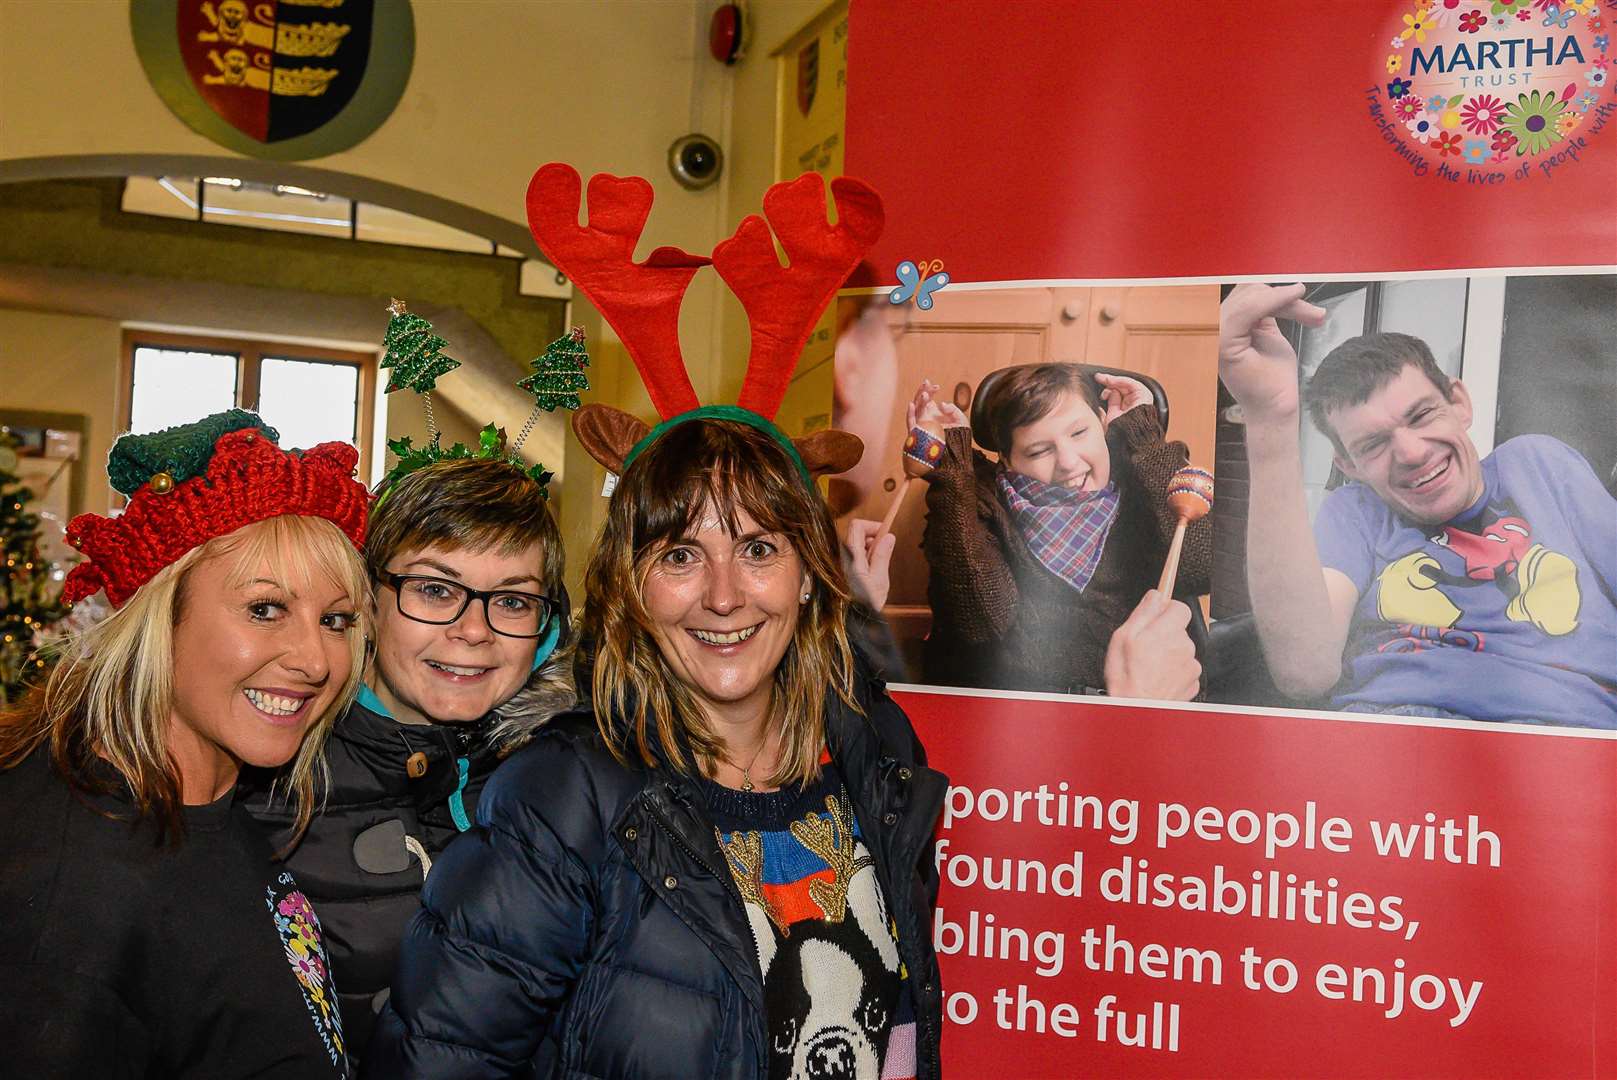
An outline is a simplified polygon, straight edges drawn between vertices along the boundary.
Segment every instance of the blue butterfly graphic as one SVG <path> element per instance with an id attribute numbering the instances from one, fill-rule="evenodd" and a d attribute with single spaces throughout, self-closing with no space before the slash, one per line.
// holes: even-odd
<path id="1" fill-rule="evenodd" d="M 914 261 L 906 260 L 897 265 L 896 275 L 901 283 L 890 292 L 889 299 L 893 305 L 902 305 L 914 297 L 916 307 L 924 311 L 930 310 L 935 302 L 931 295 L 951 282 L 949 275 L 943 271 L 942 260 L 933 260 L 917 265 Z"/>
<path id="2" fill-rule="evenodd" d="M 1554 4 L 1549 4 L 1546 9 L 1546 13 L 1541 25 L 1548 27 L 1556 27 L 1565 30 L 1577 12 L 1569 8 L 1564 11 Z"/>

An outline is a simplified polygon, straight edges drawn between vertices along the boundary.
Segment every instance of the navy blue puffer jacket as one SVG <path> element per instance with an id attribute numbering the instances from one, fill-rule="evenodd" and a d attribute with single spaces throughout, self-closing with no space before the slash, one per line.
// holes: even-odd
<path id="1" fill-rule="evenodd" d="M 695 784 L 672 769 L 624 767 L 606 751 L 587 708 L 558 717 L 494 773 L 479 804 L 476 825 L 436 861 L 402 949 L 400 967 L 365 1060 L 364 1076 L 382 1078 L 556 1077 L 583 1080 L 757 1080 L 768 1075 L 763 982 L 749 925 Z M 848 788 L 894 922 L 916 1009 L 918 1076 L 938 1078 L 941 990 L 929 932 L 936 889 L 931 834 L 948 781 L 930 768 L 908 720 L 874 677 L 863 676 L 857 686 L 863 717 L 833 697 L 827 708 L 827 746 Z"/>

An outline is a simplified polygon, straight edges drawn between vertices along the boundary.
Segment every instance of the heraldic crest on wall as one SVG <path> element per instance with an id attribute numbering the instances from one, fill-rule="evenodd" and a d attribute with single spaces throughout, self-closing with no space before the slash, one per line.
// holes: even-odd
<path id="1" fill-rule="evenodd" d="M 363 140 L 390 114 L 407 81 L 413 53 L 413 22 L 408 0 L 135 0 L 130 11 L 136 46 L 154 88 L 174 112 L 195 130 L 231 149 L 257 157 L 302 158 L 333 153 Z"/>

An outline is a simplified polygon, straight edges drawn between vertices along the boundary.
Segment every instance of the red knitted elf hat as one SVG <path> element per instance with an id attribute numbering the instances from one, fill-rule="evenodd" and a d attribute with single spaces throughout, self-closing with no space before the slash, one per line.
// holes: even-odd
<path id="1" fill-rule="evenodd" d="M 108 475 L 113 487 L 130 497 L 124 512 L 115 518 L 83 513 L 68 523 L 67 542 L 88 557 L 68 574 L 62 596 L 69 604 L 105 588 L 109 601 L 117 608 L 161 570 L 198 545 L 259 521 L 286 514 L 324 518 L 336 524 L 356 548 L 363 548 L 368 492 L 353 476 L 359 458 L 356 449 L 344 443 L 325 443 L 305 451 L 282 451 L 276 444 L 280 435 L 250 411 L 232 410 L 192 423 L 145 435 L 123 435 L 109 453 Z"/>
<path id="2" fill-rule="evenodd" d="M 814 172 L 771 187 L 762 200 L 766 219 L 751 215 L 707 257 L 660 246 L 638 265 L 631 260 L 654 201 L 652 185 L 642 178 L 596 174 L 589 183 L 588 225 L 578 225 L 582 179 L 571 166 L 553 162 L 538 169 L 530 184 L 526 201 L 531 229 L 544 254 L 585 294 L 617 332 L 638 369 L 663 422 L 653 429 L 626 412 L 601 404 L 585 405 L 574 414 L 573 429 L 591 457 L 619 475 L 651 441 L 675 424 L 705 416 L 736 420 L 764 430 L 789 451 L 807 476 L 842 472 L 857 463 L 864 447 L 857 436 L 834 429 L 791 440 L 773 424 L 801 350 L 823 311 L 882 231 L 885 217 L 879 196 L 863 182 L 841 176 L 831 183 L 839 221 L 833 226 L 827 219 L 823 180 Z M 677 327 L 682 298 L 696 272 L 711 263 L 746 309 L 751 331 L 751 353 L 737 406 L 699 404 L 680 352 Z M 778 237 L 789 262 L 782 267 L 773 238 Z"/>

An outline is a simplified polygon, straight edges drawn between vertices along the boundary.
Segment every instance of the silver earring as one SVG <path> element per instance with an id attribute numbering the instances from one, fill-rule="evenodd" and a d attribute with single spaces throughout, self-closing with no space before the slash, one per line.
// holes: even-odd
<path id="1" fill-rule="evenodd" d="M 808 603 L 811 597 L 811 593 L 805 592 L 800 595 L 800 602 L 804 604 Z"/>

